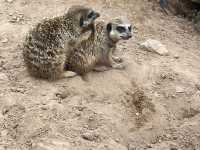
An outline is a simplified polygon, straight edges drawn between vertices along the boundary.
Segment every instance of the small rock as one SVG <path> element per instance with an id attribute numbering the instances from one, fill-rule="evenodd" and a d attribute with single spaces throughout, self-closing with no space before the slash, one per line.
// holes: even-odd
<path id="1" fill-rule="evenodd" d="M 166 134 L 166 136 L 169 140 L 171 137 L 171 135 L 170 134 Z"/>
<path id="2" fill-rule="evenodd" d="M 176 87 L 176 93 L 184 93 L 184 89 L 181 87 Z"/>
<path id="3" fill-rule="evenodd" d="M 178 54 L 174 55 L 175 60 L 176 59 L 179 59 L 180 58 Z"/>
<path id="4" fill-rule="evenodd" d="M 10 90 L 11 92 L 20 93 L 24 94 L 26 91 L 27 90 L 21 87 L 11 87 Z"/>
<path id="5" fill-rule="evenodd" d="M 7 40 L 9 39 L 5 38 L 1 40 L 1 43 L 7 43 L 9 41 Z"/>
<path id="6" fill-rule="evenodd" d="M 171 95 L 172 98 L 176 98 L 176 95 L 172 94 L 174 95 Z"/>
<path id="7" fill-rule="evenodd" d="M 78 111 L 82 111 L 86 108 L 82 106 L 77 106 Z"/>
<path id="8" fill-rule="evenodd" d="M 18 17 L 17 16 L 16 22 L 19 22 L 21 19 Z"/>
<path id="9" fill-rule="evenodd" d="M 43 110 L 48 110 L 49 108 L 49 106 L 41 106 L 40 108 Z"/>
<path id="10" fill-rule="evenodd" d="M 139 113 L 136 113 L 136 116 L 139 116 Z"/>
<path id="11" fill-rule="evenodd" d="M 1 136 L 4 137 L 6 137 L 8 133 L 8 131 L 6 130 L 2 130 L 1 132 Z"/>
<path id="12" fill-rule="evenodd" d="M 118 143 L 120 142 L 120 139 L 119 140 L 118 138 L 114 140 Z"/>
<path id="13" fill-rule="evenodd" d="M 1 111 L 2 115 L 6 115 L 9 111 L 9 106 L 4 106 L 2 109 L 2 113 Z"/>
<path id="14" fill-rule="evenodd" d="M 8 79 L 7 75 L 3 73 L 0 73 L 0 81 L 7 81 Z"/>
<path id="15" fill-rule="evenodd" d="M 11 3 L 15 0 L 5 0 L 6 2 Z"/>
<path id="16" fill-rule="evenodd" d="M 9 20 L 10 23 L 15 23 L 17 21 L 13 20 Z"/>
<path id="17" fill-rule="evenodd" d="M 162 74 L 159 76 L 163 79 L 166 79 L 167 77 L 167 75 L 166 74 Z"/>
<path id="18" fill-rule="evenodd" d="M 64 92 L 56 93 L 56 97 L 58 97 L 62 99 L 64 99 L 68 97 L 69 96 L 69 92 L 67 91 L 62 91 Z"/>
<path id="19" fill-rule="evenodd" d="M 82 134 L 82 138 L 89 141 L 96 141 L 98 139 L 99 135 L 97 133 L 91 132 L 87 132 Z"/>
<path id="20" fill-rule="evenodd" d="M 140 48 L 141 48 L 148 51 L 157 53 L 158 54 L 162 56 L 170 55 L 169 54 L 169 53 L 165 45 L 164 45 L 159 41 L 153 39 L 149 39 L 143 43 L 140 44 Z"/>
<path id="21" fill-rule="evenodd" d="M 16 13 L 12 14 L 10 19 L 9 22 L 14 23 L 18 23 L 24 21 L 24 14 L 22 13 L 14 12 Z"/>
<path id="22" fill-rule="evenodd" d="M 198 85 L 198 83 L 195 85 L 198 90 L 200 91 L 200 82 Z"/>

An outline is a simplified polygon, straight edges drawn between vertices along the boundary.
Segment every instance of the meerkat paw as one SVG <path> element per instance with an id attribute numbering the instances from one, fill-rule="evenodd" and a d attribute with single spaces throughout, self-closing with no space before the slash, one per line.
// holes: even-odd
<path id="1" fill-rule="evenodd" d="M 123 64 L 114 64 L 113 63 L 112 68 L 121 70 L 125 69 L 125 65 Z"/>
<path id="2" fill-rule="evenodd" d="M 115 56 L 112 56 L 112 59 L 116 62 L 120 63 L 123 62 L 123 59 L 119 57 Z"/>
<path id="3" fill-rule="evenodd" d="M 64 71 L 63 77 L 66 78 L 72 78 L 78 75 L 78 74 L 72 71 L 66 71 L 65 73 Z"/>

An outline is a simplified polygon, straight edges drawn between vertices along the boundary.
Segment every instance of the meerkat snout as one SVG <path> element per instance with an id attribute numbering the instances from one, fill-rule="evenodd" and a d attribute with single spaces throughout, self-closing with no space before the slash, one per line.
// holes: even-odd
<path id="1" fill-rule="evenodd" d="M 132 25 L 129 23 L 127 23 L 120 19 L 114 19 L 116 20 L 112 21 L 112 23 L 108 23 L 107 25 L 107 29 L 108 35 L 110 38 L 112 40 L 116 42 L 118 42 L 120 40 L 127 40 L 131 38 L 132 38 L 133 35 L 132 30 Z"/>

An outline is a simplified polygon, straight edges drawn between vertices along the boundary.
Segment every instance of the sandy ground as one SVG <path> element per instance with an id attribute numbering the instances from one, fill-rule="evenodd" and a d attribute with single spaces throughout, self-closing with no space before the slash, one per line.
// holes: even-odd
<path id="1" fill-rule="evenodd" d="M 120 0 L 98 0 L 14 0 L 10 2 L 2 0 L 0 2 L 0 112 L 0 150 L 96 150 L 200 150 L 200 35 L 195 32 L 191 23 L 181 18 L 170 15 L 163 14 L 158 5 L 144 0 L 125 0 L 121 3 Z M 26 34 L 30 28 L 44 17 L 50 17 L 63 14 L 72 4 L 84 4 L 89 5 L 102 13 L 101 20 L 108 20 L 117 16 L 126 16 L 138 30 L 135 34 L 135 38 L 119 44 L 117 55 L 121 55 L 124 59 L 126 66 L 126 70 L 111 70 L 99 73 L 91 72 L 87 83 L 78 77 L 50 82 L 33 78 L 28 74 L 24 66 L 20 47 Z M 150 38 L 158 40 L 165 44 L 170 52 L 169 56 L 160 56 L 151 52 L 147 52 L 139 48 L 138 44 Z"/>

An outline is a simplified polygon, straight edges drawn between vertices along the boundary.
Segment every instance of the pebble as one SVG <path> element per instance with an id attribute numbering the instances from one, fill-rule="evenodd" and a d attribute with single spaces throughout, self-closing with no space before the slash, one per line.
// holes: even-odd
<path id="1" fill-rule="evenodd" d="M 139 116 L 139 113 L 136 113 L 136 116 Z"/>
<path id="2" fill-rule="evenodd" d="M 169 55 L 169 51 L 167 49 L 165 45 L 163 45 L 160 41 L 152 39 L 149 39 L 144 42 L 140 44 L 140 48 L 145 50 L 148 51 L 156 53 L 162 56 L 164 56 Z"/>
<path id="3" fill-rule="evenodd" d="M 98 139 L 99 135 L 97 133 L 91 132 L 88 132 L 84 133 L 81 135 L 83 139 L 90 141 L 96 141 Z"/>
<path id="4" fill-rule="evenodd" d="M 2 130 L 1 132 L 1 136 L 4 137 L 6 137 L 8 133 L 8 131 L 6 130 Z"/>
<path id="5" fill-rule="evenodd" d="M 184 89 L 181 87 L 176 87 L 176 93 L 184 93 Z"/>
<path id="6" fill-rule="evenodd" d="M 9 39 L 5 38 L 1 40 L 1 43 L 7 43 L 9 41 L 7 40 Z"/>
<path id="7" fill-rule="evenodd" d="M 5 0 L 6 2 L 11 3 L 15 0 Z"/>
<path id="8" fill-rule="evenodd" d="M 118 143 L 120 142 L 120 139 L 118 138 L 114 140 Z"/>
<path id="9" fill-rule="evenodd" d="M 9 20 L 9 22 L 14 23 L 22 21 L 24 21 L 24 14 L 22 13 L 15 12 L 15 14 L 9 15 L 13 17 Z"/>
<path id="10" fill-rule="evenodd" d="M 179 59 L 180 57 L 180 56 L 176 54 L 177 55 L 174 55 L 175 60 L 176 59 Z"/>
<path id="11" fill-rule="evenodd" d="M 166 74 L 162 74 L 159 76 L 163 79 L 166 79 L 167 77 L 167 75 Z"/>
<path id="12" fill-rule="evenodd" d="M 195 85 L 198 90 L 200 91 L 200 82 L 198 85 L 198 83 Z"/>
<path id="13" fill-rule="evenodd" d="M 0 81 L 7 81 L 8 79 L 7 75 L 3 73 L 0 73 Z"/>
<path id="14" fill-rule="evenodd" d="M 58 98 L 64 99 L 68 97 L 69 96 L 69 92 L 67 91 L 64 92 L 56 93 L 56 97 L 60 97 Z"/>

